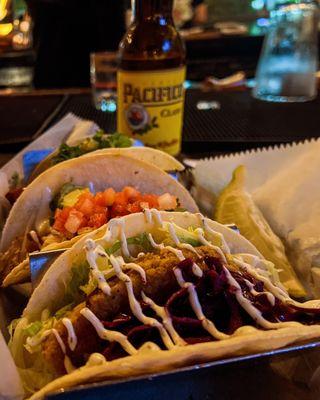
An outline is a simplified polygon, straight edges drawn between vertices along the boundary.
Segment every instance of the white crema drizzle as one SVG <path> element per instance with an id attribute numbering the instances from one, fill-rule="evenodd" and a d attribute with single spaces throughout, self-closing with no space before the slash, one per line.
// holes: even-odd
<path id="1" fill-rule="evenodd" d="M 251 265 L 240 260 L 235 258 L 233 258 L 234 263 L 238 265 L 241 269 L 247 272 L 252 276 L 258 280 L 263 281 L 264 285 L 269 292 L 274 295 L 274 297 L 286 304 L 293 305 L 298 307 L 313 308 L 320 308 L 320 300 L 311 300 L 301 303 L 294 300 L 286 293 L 284 289 L 275 285 L 268 279 L 264 276 L 259 274 Z"/>
<path id="2" fill-rule="evenodd" d="M 85 307 L 80 311 L 81 315 L 87 319 L 91 323 L 95 329 L 99 337 L 110 342 L 115 342 L 119 343 L 128 354 L 132 355 L 137 353 L 137 351 L 128 340 L 126 336 L 119 332 L 105 329 L 102 323 L 96 316 L 89 308 Z"/>
<path id="3" fill-rule="evenodd" d="M 246 279 L 244 279 L 244 280 L 246 284 L 249 289 L 250 293 L 254 296 L 258 296 L 262 294 L 266 295 L 267 298 L 270 304 L 273 306 L 275 305 L 275 298 L 273 294 L 272 293 L 263 291 L 261 292 L 256 291 L 254 288 L 255 285 L 248 280 Z"/>
<path id="4" fill-rule="evenodd" d="M 111 296 L 111 289 L 106 280 L 104 274 L 98 269 L 97 258 L 102 257 L 111 264 L 110 277 L 115 275 L 125 284 L 132 313 L 143 324 L 157 328 L 167 349 L 171 349 L 175 346 L 182 346 L 186 344 L 173 327 L 172 321 L 165 308 L 158 305 L 141 291 L 142 298 L 161 319 L 162 323 L 156 319 L 145 315 L 138 300 L 136 299 L 131 278 L 123 271 L 128 270 L 133 270 L 141 276 L 142 281 L 146 284 L 146 273 L 141 266 L 132 262 L 126 264 L 121 256 L 108 255 L 102 246 L 96 244 L 92 239 L 88 239 L 85 246 L 87 258 L 93 277 L 97 280 L 99 288 L 107 295 Z M 176 267 L 174 273 L 179 286 L 188 290 L 190 304 L 195 314 L 200 321 L 203 327 L 210 335 L 219 340 L 227 339 L 231 336 L 219 331 L 211 320 L 205 318 L 194 283 L 185 281 L 181 269 Z M 291 299 L 286 292 L 255 271 L 249 264 L 233 257 L 234 263 L 255 278 L 263 282 L 268 292 L 258 292 L 254 290 L 254 286 L 250 281 L 245 280 L 247 287 L 253 295 L 266 294 L 271 305 L 274 305 L 276 297 L 286 303 L 302 306 L 314 304 L 314 302 L 308 302 L 301 304 Z M 225 266 L 223 266 L 229 285 L 235 288 L 235 296 L 241 307 L 262 327 L 266 329 L 272 329 L 290 326 L 301 326 L 298 322 L 272 323 L 263 318 L 262 313 L 251 304 L 244 296 L 240 285 Z M 119 343 L 126 352 L 131 355 L 137 354 L 138 350 L 131 344 L 126 336 L 120 332 L 105 329 L 102 323 L 90 309 L 85 307 L 80 312 L 94 327 L 99 337 L 108 341 Z M 195 232 L 200 242 L 213 249 L 220 255 L 223 262 L 228 263 L 225 254 L 229 254 L 230 250 L 223 236 L 210 228 L 205 218 L 199 213 L 203 228 L 197 228 Z M 174 254 L 179 261 L 186 260 L 181 249 L 187 249 L 198 255 L 197 251 L 189 244 L 181 243 L 174 229 L 174 224 L 169 223 L 169 233 L 174 243 L 178 248 L 156 243 L 151 234 L 148 232 L 148 238 L 152 247 L 158 250 L 166 249 Z M 121 219 L 112 221 L 104 237 L 108 242 L 114 237 L 115 229 L 120 237 L 122 253 L 126 258 L 131 259 L 124 228 L 124 221 Z M 54 328 L 43 332 L 41 336 L 27 339 L 27 345 L 32 346 L 38 346 L 50 333 L 54 334 L 64 354 L 66 351 L 65 346 L 58 332 Z M 154 209 L 145 209 L 144 213 L 148 224 L 154 224 L 158 226 L 163 226 L 163 222 L 159 211 Z M 72 351 L 76 346 L 77 340 L 71 320 L 64 318 L 63 322 L 68 332 L 68 344 Z M 223 250 L 209 242 L 205 237 L 205 233 L 220 236 Z M 100 364 L 106 361 L 104 357 L 98 353 L 98 357 L 90 356 L 87 366 Z M 192 270 L 195 276 L 201 277 L 204 273 L 197 264 L 193 263 Z M 256 329 L 250 326 L 238 328 L 234 335 L 248 328 Z M 160 348 L 152 342 L 148 342 L 148 346 L 155 350 Z"/>
<path id="5" fill-rule="evenodd" d="M 261 312 L 255 307 L 253 305 L 250 300 L 244 297 L 242 290 L 239 284 L 227 268 L 223 266 L 229 285 L 235 288 L 235 295 L 237 300 L 240 305 L 252 318 L 256 323 L 265 329 L 270 329 L 290 327 L 299 326 L 302 324 L 292 321 L 288 322 L 280 322 L 276 323 L 270 322 L 263 317 Z"/>
<path id="6" fill-rule="evenodd" d="M 52 328 L 44 331 L 39 335 L 36 335 L 32 337 L 28 337 L 26 341 L 26 344 L 32 348 L 37 346 L 41 344 L 50 334 L 54 334 L 55 337 L 63 353 L 66 354 L 66 348 L 64 343 L 60 335 L 56 329 Z"/>
<path id="7" fill-rule="evenodd" d="M 73 325 L 71 320 L 67 318 L 63 318 L 62 321 L 62 322 L 66 329 L 68 334 L 68 344 L 71 351 L 74 351 L 77 345 L 77 337 L 75 333 Z"/>
<path id="8" fill-rule="evenodd" d="M 211 334 L 214 338 L 219 339 L 225 339 L 229 337 L 229 336 L 217 330 L 213 322 L 207 319 L 204 314 L 196 291 L 194 284 L 190 282 L 186 282 L 183 277 L 181 269 L 177 267 L 178 268 L 174 268 L 174 273 L 178 283 L 181 288 L 187 288 L 190 302 L 191 306 L 197 317 L 201 322 L 203 328 Z M 165 246 L 161 246 L 174 253 L 180 261 L 186 260 L 181 250 L 178 250 L 170 246 Z M 172 239 L 174 243 L 178 246 L 181 244 L 178 237 L 175 232 L 173 224 L 169 224 L 169 232 Z M 157 245 L 153 239 L 151 234 L 149 234 L 151 244 L 157 248 L 162 245 Z M 193 263 L 196 267 L 195 269 L 193 266 L 193 271 L 196 270 L 198 277 L 199 275 L 198 269 L 200 270 L 202 276 L 202 271 L 199 266 Z"/>
<path id="9" fill-rule="evenodd" d="M 178 334 L 173 326 L 172 321 L 170 317 L 166 311 L 164 307 L 157 305 L 153 300 L 148 297 L 143 292 L 141 293 L 143 301 L 150 306 L 153 311 L 162 319 L 163 323 L 163 324 L 169 333 L 175 344 L 181 346 L 186 345 L 186 343 Z"/>
<path id="10" fill-rule="evenodd" d="M 88 239 L 85 244 L 86 256 L 87 260 L 89 264 L 92 276 L 97 281 L 99 289 L 105 294 L 109 296 L 111 295 L 111 288 L 107 282 L 103 272 L 98 269 L 97 262 L 97 258 L 105 254 L 104 250 L 101 246 L 97 246 L 94 240 Z"/>
<path id="11" fill-rule="evenodd" d="M 200 213 L 195 214 L 197 215 L 202 225 L 205 232 L 210 234 L 214 236 L 218 236 L 220 238 L 221 242 L 221 247 L 224 253 L 230 254 L 230 249 L 223 235 L 219 232 L 213 230 L 209 225 L 207 218 L 206 218 Z"/>
<path id="12" fill-rule="evenodd" d="M 214 323 L 206 318 L 203 312 L 194 284 L 190 282 L 186 282 L 183 277 L 181 269 L 175 267 L 174 273 L 178 282 L 179 286 L 188 290 L 189 300 L 192 308 L 194 312 L 197 317 L 201 322 L 203 328 L 215 338 L 220 340 L 229 338 L 229 336 L 221 332 L 215 327 Z"/>
<path id="13" fill-rule="evenodd" d="M 202 244 L 211 248 L 215 250 L 220 256 L 224 263 L 227 263 L 227 260 L 224 253 L 223 252 L 220 247 L 214 245 L 207 240 L 204 235 L 204 231 L 202 228 L 198 228 L 194 231 L 197 235 L 199 240 Z"/>
<path id="14" fill-rule="evenodd" d="M 165 345 L 169 350 L 174 345 L 168 333 L 164 327 L 157 319 L 146 316 L 143 312 L 140 304 L 136 298 L 134 294 L 133 286 L 132 281 L 129 276 L 122 271 L 122 267 L 124 264 L 122 257 L 115 257 L 111 254 L 110 259 L 111 263 L 118 278 L 120 280 L 125 284 L 127 291 L 129 302 L 130 308 L 134 316 L 141 322 L 145 325 L 149 326 L 154 327 L 158 330 Z"/>

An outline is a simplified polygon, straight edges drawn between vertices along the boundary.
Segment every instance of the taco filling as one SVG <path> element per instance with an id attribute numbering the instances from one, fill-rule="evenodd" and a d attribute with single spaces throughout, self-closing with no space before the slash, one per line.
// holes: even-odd
<path id="1" fill-rule="evenodd" d="M 107 188 L 102 192 L 92 193 L 88 187 L 77 186 L 67 182 L 61 189 L 50 204 L 50 215 L 46 215 L 41 221 L 38 221 L 36 228 L 31 230 L 26 230 L 25 234 L 13 240 L 10 246 L 6 252 L 0 255 L 0 262 L 4 267 L 0 276 L 2 281 L 11 271 L 14 267 L 23 261 L 28 253 L 41 250 L 49 246 L 71 240 L 77 236 L 85 234 L 102 226 L 111 219 L 134 213 L 140 212 L 147 208 L 154 208 L 160 210 L 172 211 L 178 209 L 178 201 L 177 197 L 167 193 L 160 195 L 156 195 L 149 193 L 141 193 L 133 187 L 126 186 L 122 191 L 117 192 L 112 188 Z"/>
<path id="2" fill-rule="evenodd" d="M 163 222 L 158 211 L 145 210 L 146 218 L 150 222 L 154 216 L 154 225 L 152 229 L 132 238 L 125 238 L 123 227 L 124 219 L 112 221 L 113 228 L 119 230 L 119 240 L 108 246 L 87 238 L 85 245 L 85 263 L 73 265 L 72 276 L 60 309 L 50 316 L 43 312 L 41 321 L 34 321 L 16 332 L 14 336 L 24 335 L 23 344 L 26 350 L 37 362 L 37 367 L 47 372 L 50 380 L 73 371 L 77 368 L 103 364 L 122 357 L 139 355 L 143 351 L 173 350 L 198 343 L 224 341 L 239 335 L 253 335 L 262 330 L 276 330 L 290 327 L 294 328 L 320 323 L 320 308 L 312 308 L 310 303 L 301 304 L 292 300 L 278 282 L 277 274 L 269 263 L 254 256 L 243 254 L 231 255 L 227 244 L 221 234 L 214 231 L 205 224 L 200 228 L 183 229 L 172 222 Z M 16 343 L 14 339 L 12 345 L 13 352 Z"/>
<path id="3" fill-rule="evenodd" d="M 84 139 L 76 145 L 71 146 L 65 143 L 60 145 L 58 150 L 53 153 L 46 159 L 38 164 L 38 165 L 33 172 L 31 178 L 27 179 L 23 179 L 15 172 L 12 176 L 9 182 L 10 186 L 10 189 L 6 195 L 7 200 L 13 205 L 22 193 L 28 181 L 32 181 L 35 177 L 45 170 L 55 165 L 70 159 L 74 159 L 97 150 L 116 148 L 128 148 L 133 145 L 133 141 L 125 135 L 118 133 L 109 134 L 99 129 L 93 136 Z"/>

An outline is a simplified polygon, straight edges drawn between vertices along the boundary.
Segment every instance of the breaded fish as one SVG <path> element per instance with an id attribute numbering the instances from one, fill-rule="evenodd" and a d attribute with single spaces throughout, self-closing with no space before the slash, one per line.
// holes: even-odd
<path id="1" fill-rule="evenodd" d="M 66 347 L 67 355 L 75 366 L 80 366 L 84 364 L 91 353 L 100 351 L 107 345 L 106 341 L 102 341 L 98 336 L 94 328 L 90 322 L 80 314 L 81 308 L 88 307 L 100 320 L 111 321 L 121 313 L 125 313 L 130 311 L 127 290 L 124 283 L 115 277 L 108 282 L 111 288 L 112 294 L 108 296 L 98 289 L 88 296 L 86 302 L 79 305 L 66 316 L 72 321 L 77 338 L 77 345 L 74 351 L 70 351 L 67 340 L 68 338 L 67 331 L 61 320 L 56 324 L 55 328 L 60 335 Z M 175 291 L 179 290 L 179 286 L 175 277 L 173 270 L 179 262 L 178 258 L 169 250 L 164 249 L 156 253 L 149 253 L 138 258 L 136 262 L 145 270 L 147 280 L 145 285 L 141 277 L 137 272 L 133 271 L 128 272 L 133 284 L 134 292 L 137 299 L 141 300 L 141 291 L 143 290 L 145 294 L 158 304 L 163 304 Z M 42 351 L 45 359 L 57 374 L 65 374 L 64 359 L 65 356 L 54 334 L 50 334 L 44 342 Z M 182 251 L 185 257 L 194 260 L 203 271 L 208 269 L 207 265 L 203 262 L 203 258 L 207 256 L 212 257 L 219 257 L 218 253 L 212 248 L 206 246 L 202 246 L 195 249 L 197 253 L 184 249 Z"/>

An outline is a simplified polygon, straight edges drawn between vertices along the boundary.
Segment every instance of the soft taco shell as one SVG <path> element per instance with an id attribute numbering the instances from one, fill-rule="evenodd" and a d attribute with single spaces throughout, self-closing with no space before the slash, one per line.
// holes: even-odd
<path id="1" fill-rule="evenodd" d="M 107 155 L 98 153 L 60 163 L 42 174 L 26 188 L 12 208 L 3 231 L 0 247 L 0 252 L 5 252 L 15 238 L 25 234 L 26 229 L 31 230 L 38 215 L 50 214 L 49 206 L 50 200 L 60 189 L 63 184 L 71 181 L 75 184 L 85 186 L 89 184 L 93 186 L 95 191 L 100 191 L 112 186 L 116 191 L 120 191 L 126 186 L 133 186 L 141 192 L 159 195 L 167 192 L 178 197 L 181 207 L 192 212 L 198 211 L 197 205 L 189 193 L 182 185 L 169 175 L 154 165 L 145 162 L 128 156 L 120 155 Z M 9 274 L 5 284 L 17 283 L 16 277 L 21 275 L 21 271 L 25 267 L 26 263 L 22 263 Z M 69 247 L 80 238 L 76 237 L 73 241 L 65 242 L 50 246 L 50 250 Z M 48 199 L 48 191 L 52 193 Z M 0 271 L 4 266 L 0 266 Z"/>
<path id="2" fill-rule="evenodd" d="M 284 328 L 279 330 L 265 331 L 252 330 L 251 334 L 243 336 L 236 336 L 224 341 L 205 343 L 192 345 L 168 351 L 158 351 L 153 353 L 130 356 L 112 361 L 99 366 L 89 367 L 84 367 L 51 382 L 31 397 L 30 400 L 39 400 L 49 393 L 83 384 L 97 382 L 101 381 L 110 382 L 121 379 L 130 378 L 167 371 L 171 371 L 177 368 L 231 357 L 240 356 L 274 350 L 299 342 L 314 339 L 320 336 L 320 326 L 301 326 L 301 328 Z"/>
<path id="3" fill-rule="evenodd" d="M 316 338 L 320 336 L 320 326 L 302 326 L 265 331 L 251 327 L 247 328 L 226 340 L 197 344 L 171 350 L 142 353 L 108 362 L 98 366 L 83 367 L 50 383 L 32 396 L 33 400 L 43 398 L 47 393 L 61 389 L 92 382 L 103 381 L 109 381 L 140 376 L 147 374 L 173 370 L 176 368 L 233 356 L 245 355 L 265 351 L 274 350 L 291 344 Z M 26 324 L 39 318 L 43 309 L 47 308 L 54 312 L 60 306 L 59 301 L 63 296 L 66 287 L 71 278 L 71 268 L 86 257 L 83 248 L 85 239 L 92 238 L 105 247 L 111 246 L 118 237 L 118 233 L 115 228 L 106 238 L 106 227 L 102 227 L 79 241 L 56 260 L 34 292 L 24 312 L 22 323 Z M 230 229 L 213 221 L 207 220 L 210 228 L 223 234 L 231 253 L 247 253 L 262 257 L 257 250 L 244 238 Z M 148 224 L 144 215 L 140 213 L 123 217 L 125 224 L 125 233 L 128 238 L 152 229 L 152 224 Z M 201 216 L 188 213 L 175 213 L 162 212 L 162 221 L 170 221 L 183 228 L 201 226 Z"/>
<path id="4" fill-rule="evenodd" d="M 184 166 L 180 162 L 170 155 L 159 150 L 148 147 L 129 147 L 127 148 L 110 148 L 97 150 L 83 155 L 83 157 L 100 154 L 107 155 L 119 155 L 130 156 L 139 160 L 147 162 L 152 164 L 156 166 L 165 171 L 180 171 L 184 170 Z M 51 154 L 37 166 L 30 177 L 29 182 L 32 182 L 35 178 L 48 169 L 53 167 L 52 164 L 52 159 L 58 154 L 58 150 Z"/>
<path id="5" fill-rule="evenodd" d="M 106 241 L 105 235 L 112 222 L 111 220 L 107 225 L 102 227 L 95 231 L 90 233 L 83 237 L 71 248 L 65 252 L 56 260 L 45 274 L 39 285 L 35 290 L 28 303 L 23 315 L 31 321 L 38 319 L 41 315 L 42 309 L 47 309 L 53 312 L 59 309 L 60 305 L 59 301 L 63 298 L 66 286 L 71 278 L 71 268 L 78 263 L 85 261 L 86 257 L 84 250 L 85 241 L 90 238 L 96 240 L 104 247 L 110 247 L 118 238 L 118 232 L 114 231 L 112 235 Z M 212 220 L 206 219 L 210 227 L 223 235 L 230 249 L 231 253 L 249 253 L 263 258 L 253 245 L 245 238 L 231 229 Z M 194 227 L 201 227 L 201 218 L 204 218 L 199 214 L 192 214 L 188 212 L 161 212 L 162 221 L 170 221 L 183 228 Z M 133 237 L 149 230 L 153 228 L 153 224 L 147 224 L 144 213 L 136 213 L 121 218 L 125 221 L 124 230 L 126 237 Z"/>

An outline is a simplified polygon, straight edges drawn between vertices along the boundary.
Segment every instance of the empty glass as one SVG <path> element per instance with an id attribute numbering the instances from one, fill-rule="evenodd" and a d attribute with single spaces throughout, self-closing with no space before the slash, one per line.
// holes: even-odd
<path id="1" fill-rule="evenodd" d="M 118 65 L 116 52 L 100 52 L 96 53 L 92 53 L 90 57 L 90 72 L 93 100 L 96 108 L 105 112 L 115 112 L 117 107 L 117 69 Z"/>
<path id="2" fill-rule="evenodd" d="M 256 85 L 253 92 L 254 97 L 262 100 L 284 102 L 299 102 L 312 100 L 317 96 L 317 90 L 316 73 L 318 65 L 318 49 L 317 45 L 318 23 L 318 8 L 314 3 L 305 4 L 294 4 L 281 7 L 271 12 L 270 28 L 265 39 L 262 52 L 260 58 L 256 76 Z"/>

